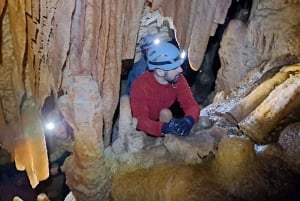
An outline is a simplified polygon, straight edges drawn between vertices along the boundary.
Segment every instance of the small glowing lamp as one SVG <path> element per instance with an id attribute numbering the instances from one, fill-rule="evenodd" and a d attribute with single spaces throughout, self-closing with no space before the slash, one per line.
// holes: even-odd
<path id="1" fill-rule="evenodd" d="M 160 39 L 156 39 L 152 42 L 157 45 L 158 44 L 160 43 Z"/>
<path id="2" fill-rule="evenodd" d="M 180 57 L 181 59 L 185 59 L 186 55 L 186 52 L 183 50 L 180 55 Z"/>
<path id="3" fill-rule="evenodd" d="M 49 130 L 53 130 L 55 126 L 53 122 L 49 122 L 46 124 L 46 128 Z"/>

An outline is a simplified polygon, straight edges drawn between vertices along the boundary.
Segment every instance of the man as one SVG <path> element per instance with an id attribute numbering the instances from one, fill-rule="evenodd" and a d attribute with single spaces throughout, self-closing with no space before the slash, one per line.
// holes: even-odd
<path id="1" fill-rule="evenodd" d="M 139 44 L 141 51 L 141 55 L 140 59 L 136 62 L 134 64 L 128 75 L 127 84 L 127 94 L 130 95 L 130 92 L 133 81 L 140 75 L 144 73 L 147 69 L 146 56 L 147 51 L 152 45 L 156 45 L 163 41 L 169 41 L 172 39 L 164 32 L 160 32 L 162 33 L 150 34 L 146 35 L 140 39 Z"/>
<path id="2" fill-rule="evenodd" d="M 64 198 L 68 194 L 70 190 L 66 184 L 66 179 L 65 174 L 63 169 L 63 165 L 67 157 L 71 155 L 73 150 L 72 149 L 74 141 L 73 132 L 72 128 L 69 125 L 64 119 L 64 118 L 57 107 L 46 114 L 44 119 L 47 148 L 48 153 L 49 165 L 50 176 L 48 179 L 41 182 L 36 189 L 38 194 L 48 192 L 48 196 L 54 200 L 59 200 Z"/>
<path id="3" fill-rule="evenodd" d="M 200 110 L 199 106 L 193 97 L 190 89 L 186 80 L 182 74 L 183 71 L 181 67 L 184 60 L 181 56 L 179 49 L 171 43 L 163 42 L 149 48 L 147 52 L 147 63 L 149 71 L 147 71 L 136 79 L 131 88 L 130 103 L 133 116 L 138 119 L 137 129 L 143 131 L 152 136 L 163 136 L 166 134 L 171 134 L 183 136 L 188 135 L 193 125 L 199 118 Z M 185 117 L 177 119 L 173 118 L 167 122 L 162 122 L 158 120 L 161 112 L 173 105 L 176 100 L 178 101 L 185 114 Z"/>

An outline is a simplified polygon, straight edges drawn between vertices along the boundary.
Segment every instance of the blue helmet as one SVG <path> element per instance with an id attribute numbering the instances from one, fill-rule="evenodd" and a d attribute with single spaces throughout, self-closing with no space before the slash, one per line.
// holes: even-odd
<path id="1" fill-rule="evenodd" d="M 163 42 L 156 45 L 151 46 L 148 50 L 147 53 L 147 63 L 149 70 L 159 69 L 166 70 L 171 70 L 176 68 L 182 65 L 184 61 L 185 57 L 179 50 L 177 47 L 170 43 L 166 42 Z"/>

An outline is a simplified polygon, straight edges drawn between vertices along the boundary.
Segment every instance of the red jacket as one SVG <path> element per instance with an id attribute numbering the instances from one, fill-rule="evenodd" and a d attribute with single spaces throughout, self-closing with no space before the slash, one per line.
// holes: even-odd
<path id="1" fill-rule="evenodd" d="M 186 116 L 190 115 L 194 118 L 195 122 L 198 121 L 200 113 L 200 108 L 193 96 L 186 80 L 183 75 L 180 75 L 178 82 L 174 85 L 169 84 L 165 85 L 160 84 L 155 78 L 152 72 L 147 71 L 138 77 L 134 82 L 131 89 L 130 101 L 133 117 L 136 117 L 138 120 L 137 129 L 145 132 L 153 136 L 162 136 L 161 130 L 163 123 L 158 121 L 159 117 L 160 111 L 165 108 L 169 108 L 175 101 L 177 99 Z"/>

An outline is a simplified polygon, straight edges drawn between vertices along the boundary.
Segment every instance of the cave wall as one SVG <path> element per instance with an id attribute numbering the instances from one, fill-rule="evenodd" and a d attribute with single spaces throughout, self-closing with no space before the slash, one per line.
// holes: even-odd
<path id="1" fill-rule="evenodd" d="M 223 23 L 226 13 L 231 1 L 181 1 L 177 0 L 167 1 L 160 1 L 120 0 L 113 2 L 107 0 L 47 1 L 28 1 L 6 0 L 0 2 L 1 20 L 1 73 L 6 76 L 1 76 L 1 109 L 0 113 L 2 127 L 14 127 L 16 137 L 9 133 L 1 133 L 2 136 L 21 140 L 20 147 L 14 149 L 13 145 L 7 145 L 12 152 L 19 149 L 14 159 L 20 159 L 36 161 L 37 157 L 42 157 L 42 162 L 38 169 L 29 166 L 31 162 L 24 164 L 17 160 L 19 169 L 26 170 L 28 174 L 33 187 L 48 176 L 46 151 L 40 156 L 28 153 L 38 153 L 42 148 L 46 148 L 40 113 L 45 99 L 53 92 L 56 102 L 64 117 L 74 130 L 75 141 L 74 146 L 74 157 L 69 160 L 70 172 L 66 171 L 69 176 L 69 185 L 73 187 L 76 195 L 84 200 L 101 199 L 107 197 L 107 193 L 99 193 L 99 188 L 109 181 L 110 173 L 105 166 L 101 156 L 104 147 L 109 145 L 112 126 L 112 121 L 119 99 L 121 66 L 122 60 L 133 58 L 143 10 L 145 5 L 150 6 L 150 10 L 173 21 L 176 37 L 181 47 L 189 50 L 190 62 L 195 69 L 199 69 L 209 36 L 214 34 L 217 24 Z M 92 177 L 85 165 L 89 166 L 93 170 L 99 169 L 96 177 Z M 82 188 L 76 189 L 77 183 L 83 183 Z M 91 185 L 97 186 L 94 190 L 89 191 Z M 40 144 L 38 150 L 33 144 Z M 75 172 L 82 174 L 74 176 Z M 105 181 L 100 178 L 107 177 Z M 5 144 L 3 139 L 0 144 Z"/>
<path id="2" fill-rule="evenodd" d="M 195 70 L 199 68 L 210 36 L 214 34 L 219 23 L 223 23 L 231 1 L 214 0 L 200 1 L 195 0 L 187 1 L 176 0 L 128 1 L 89 0 L 65 1 L 61 0 L 51 1 L 24 1 L 11 0 L 0 2 L 1 24 L 1 59 L 0 98 L 1 102 L 0 125 L 8 131 L 0 133 L 1 144 L 14 153 L 18 168 L 26 171 L 33 187 L 48 176 L 47 159 L 39 110 L 43 105 L 45 98 L 53 93 L 58 107 L 66 120 L 73 129 L 75 139 L 72 156 L 67 159 L 65 166 L 68 184 L 77 200 L 108 200 L 113 174 L 112 167 L 105 160 L 103 154 L 105 147 L 109 147 L 113 116 L 119 101 L 121 66 L 122 60 L 134 58 L 135 45 L 140 32 L 141 19 L 145 19 L 144 12 L 145 5 L 149 5 L 152 12 L 148 13 L 151 19 L 155 14 L 156 20 L 168 19 L 175 30 L 175 36 L 181 48 L 188 49 L 190 64 Z M 288 64 L 288 56 L 299 56 L 299 1 L 266 1 L 253 1 L 252 9 L 248 23 L 238 20 L 231 21 L 223 37 L 219 53 L 222 65 L 217 78 L 217 92 L 229 93 L 238 93 L 238 90 L 232 90 L 253 68 L 266 61 L 277 59 L 278 64 Z M 254 109 L 247 104 L 253 99 L 246 97 L 245 104 L 249 113 Z M 298 102 L 299 91 L 289 96 Z M 299 77 L 295 76 L 295 88 L 299 89 Z M 248 130 L 254 130 L 256 124 L 252 124 Z M 299 70 L 294 70 L 289 75 L 297 74 Z M 18 146 L 14 149 L 12 145 L 18 141 Z M 247 121 L 243 128 L 248 128 L 249 122 Z M 292 109 L 300 107 L 297 103 Z M 262 69 L 268 71 L 268 65 Z M 269 67 L 274 67 L 274 62 Z M 36 161 L 42 161 L 39 165 Z"/>
<path id="3" fill-rule="evenodd" d="M 230 94 L 230 90 L 243 83 L 246 75 L 252 70 L 259 65 L 264 66 L 266 62 L 273 60 L 277 60 L 275 65 L 280 65 L 280 61 L 287 61 L 289 57 L 295 57 L 299 56 L 300 50 L 300 10 L 299 1 L 292 1 L 278 0 L 276 1 L 268 0 L 262 1 L 253 1 L 249 19 L 246 21 L 237 18 L 230 21 L 221 41 L 219 53 L 221 64 L 220 70 L 218 72 L 216 83 L 216 91 L 225 93 L 225 96 Z"/>

